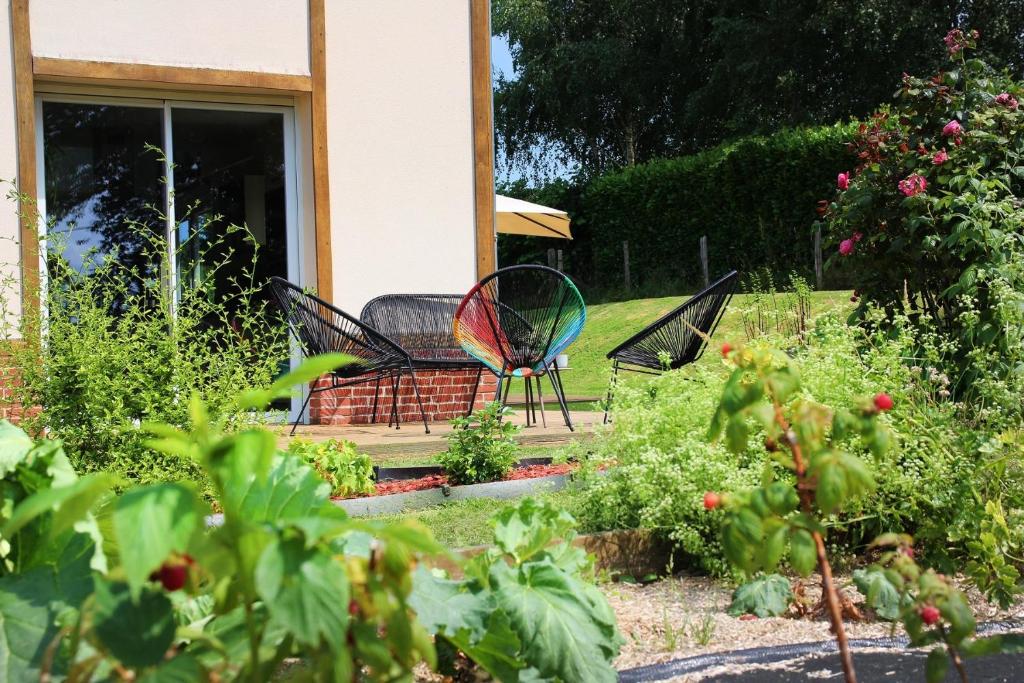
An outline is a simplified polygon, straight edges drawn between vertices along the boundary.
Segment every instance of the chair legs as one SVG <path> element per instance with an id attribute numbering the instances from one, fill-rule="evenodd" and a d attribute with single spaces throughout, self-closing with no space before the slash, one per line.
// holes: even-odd
<path id="1" fill-rule="evenodd" d="M 557 365 L 554 363 L 550 366 L 551 370 L 548 374 L 561 409 L 566 426 L 572 431 L 574 431 L 574 427 L 572 423 L 564 393 L 564 388 L 560 376 Z"/>
<path id="2" fill-rule="evenodd" d="M 483 366 L 478 368 L 472 392 L 467 409 L 466 417 L 468 417 L 472 414 L 483 370 Z"/>
<path id="3" fill-rule="evenodd" d="M 408 369 L 413 386 L 415 395 L 421 414 L 422 419 L 426 433 L 429 434 L 430 432 L 423 404 L 415 375 L 415 371 L 410 364 Z M 397 403 L 397 394 L 395 403 Z"/>
<path id="4" fill-rule="evenodd" d="M 289 436 L 294 436 L 297 426 L 301 423 L 307 407 L 315 391 L 311 389 L 308 393 L 299 412 L 296 420 L 292 426 Z"/>

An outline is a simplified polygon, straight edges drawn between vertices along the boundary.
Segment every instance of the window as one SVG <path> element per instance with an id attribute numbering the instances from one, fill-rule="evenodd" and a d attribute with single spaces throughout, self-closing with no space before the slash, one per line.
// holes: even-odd
<path id="1" fill-rule="evenodd" d="M 175 290 L 201 279 L 209 266 L 230 249 L 238 269 L 251 261 L 252 246 L 241 233 L 228 231 L 229 225 L 247 225 L 259 248 L 257 280 L 264 281 L 275 275 L 298 280 L 298 249 L 293 152 L 293 111 L 286 107 L 253 107 L 161 101 L 59 99 L 55 96 L 40 100 L 41 140 L 43 160 L 43 209 L 48 226 L 48 240 L 59 244 L 71 266 L 81 268 L 90 251 L 116 255 L 118 262 L 152 278 L 159 275 L 147 252 L 147 231 L 164 236 L 177 259 L 169 280 Z M 215 282 L 221 287 L 240 273 L 229 268 L 218 271 Z"/>

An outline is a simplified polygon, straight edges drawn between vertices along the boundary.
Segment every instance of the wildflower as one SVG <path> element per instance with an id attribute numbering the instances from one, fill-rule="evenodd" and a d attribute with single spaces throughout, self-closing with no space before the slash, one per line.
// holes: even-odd
<path id="1" fill-rule="evenodd" d="M 898 188 L 905 196 L 910 197 L 925 192 L 927 186 L 927 182 L 925 178 L 918 174 L 912 174 L 898 183 Z"/>
<path id="2" fill-rule="evenodd" d="M 849 172 L 838 173 L 837 180 L 837 186 L 839 190 L 844 191 L 849 188 Z"/>
<path id="3" fill-rule="evenodd" d="M 944 147 L 942 149 L 935 153 L 932 159 L 932 165 L 940 165 L 946 162 L 949 158 L 949 157 Z"/>
<path id="4" fill-rule="evenodd" d="M 851 239 L 846 239 L 841 242 L 839 246 L 839 253 L 844 256 L 850 255 L 854 250 L 855 242 Z"/>
<path id="5" fill-rule="evenodd" d="M 955 118 L 946 124 L 945 125 L 942 130 L 942 134 L 947 137 L 958 137 L 963 133 L 963 129 L 960 123 Z"/>

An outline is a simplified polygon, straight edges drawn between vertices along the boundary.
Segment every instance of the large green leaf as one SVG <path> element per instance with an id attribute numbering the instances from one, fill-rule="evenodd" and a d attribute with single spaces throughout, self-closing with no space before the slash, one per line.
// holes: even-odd
<path id="1" fill-rule="evenodd" d="M 494 517 L 495 528 L 494 535 L 496 545 L 505 552 L 513 556 L 517 562 L 525 562 L 556 539 L 571 537 L 575 521 L 568 512 L 545 501 L 541 502 L 527 496 L 517 506 L 505 508 Z"/>
<path id="2" fill-rule="evenodd" d="M 481 667 L 502 683 L 519 683 L 520 671 L 526 667 L 518 655 L 521 645 L 520 640 L 512 629 L 508 616 L 500 609 L 491 614 L 486 632 L 479 638 L 474 638 L 468 629 L 462 629 L 449 639 L 455 646 Z"/>
<path id="3" fill-rule="evenodd" d="M 523 658 L 527 664 L 537 669 L 541 676 L 569 681 L 617 681 L 617 675 L 610 663 L 617 649 L 617 639 L 604 622 L 595 619 L 593 606 L 585 592 L 580 590 L 581 584 L 556 567 L 550 560 L 544 559 L 513 568 L 504 563 L 496 563 L 491 569 L 490 576 L 497 604 L 509 617 L 512 629 L 521 640 Z"/>
<path id="4" fill-rule="evenodd" d="M 22 501 L 3 527 L 2 536 L 10 538 L 25 526 L 48 512 L 54 512 L 54 517 L 50 530 L 50 535 L 58 535 L 69 529 L 77 522 L 85 518 L 95 503 L 111 489 L 117 481 L 117 476 L 107 473 L 95 473 L 85 476 L 66 486 L 53 486 L 41 490 Z"/>
<path id="5" fill-rule="evenodd" d="M 177 655 L 173 658 L 162 663 L 156 668 L 148 672 L 139 679 L 139 683 L 192 683 L 207 679 L 203 668 L 195 658 L 186 653 Z"/>
<path id="6" fill-rule="evenodd" d="M 41 656 L 57 634 L 56 618 L 58 613 L 69 607 L 77 608 L 93 590 L 93 578 L 88 564 L 93 551 L 90 539 L 77 534 L 69 542 L 55 564 L 38 566 L 23 573 L 10 575 L 0 578 L 0 680 L 13 681 L 39 680 Z M 53 664 L 51 674 L 60 678 L 67 664 L 58 657 Z"/>
<path id="7" fill-rule="evenodd" d="M 732 602 L 727 613 L 733 616 L 738 616 L 744 614 L 753 614 L 760 617 L 779 616 L 785 612 L 793 598 L 790 582 L 778 574 L 772 574 L 759 577 L 737 588 L 732 597 Z"/>
<path id="8" fill-rule="evenodd" d="M 858 569 L 853 572 L 852 579 L 858 590 L 865 596 L 867 605 L 872 608 L 881 619 L 895 621 L 899 619 L 901 608 L 901 598 L 898 590 L 888 579 L 882 569 L 876 566 L 872 566 L 865 569 Z"/>
<path id="9" fill-rule="evenodd" d="M 191 538 L 201 526 L 205 510 L 193 490 L 181 484 L 165 483 L 134 489 L 119 497 L 114 514 L 114 527 L 123 567 L 133 595 L 137 595 L 150 574 L 163 563 L 171 552 L 185 552 Z"/>
<path id="10" fill-rule="evenodd" d="M 122 663 L 132 668 L 150 667 L 160 663 L 173 642 L 176 627 L 171 603 L 164 594 L 153 589 L 143 590 L 134 601 L 127 584 L 102 581 L 97 581 L 95 595 L 95 632 L 108 651 Z"/>
<path id="11" fill-rule="evenodd" d="M 486 598 L 488 594 L 480 592 L 470 592 L 464 582 L 436 577 L 426 566 L 420 565 L 413 574 L 413 590 L 408 599 L 408 604 L 416 614 L 419 621 L 430 634 L 442 633 L 453 634 L 462 629 L 468 630 L 474 639 L 480 638 L 486 630 L 486 623 L 488 616 L 494 609 L 493 602 Z"/>
<path id="12" fill-rule="evenodd" d="M 234 486 L 227 489 L 225 497 L 225 510 L 234 510 L 241 520 L 254 523 L 279 522 L 310 516 L 329 501 L 330 485 L 319 478 L 315 471 L 301 462 L 300 458 L 278 455 L 273 460 L 268 476 L 261 481 L 253 472 Z"/>
<path id="13" fill-rule="evenodd" d="M 285 540 L 276 539 L 265 547 L 256 568 L 255 575 L 256 590 L 265 603 L 272 621 L 283 626 L 301 643 L 315 647 L 323 640 L 335 648 L 344 647 L 349 618 L 348 610 L 350 596 L 347 576 L 342 566 L 335 558 L 318 548 L 307 548 L 301 537 Z"/>
<path id="14" fill-rule="evenodd" d="M 25 458 L 34 445 L 32 439 L 22 430 L 6 420 L 0 420 L 0 478 L 5 476 L 16 468 Z"/>

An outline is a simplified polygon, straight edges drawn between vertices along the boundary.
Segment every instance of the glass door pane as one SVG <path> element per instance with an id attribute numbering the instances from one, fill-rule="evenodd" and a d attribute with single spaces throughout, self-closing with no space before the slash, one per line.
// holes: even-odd
<path id="1" fill-rule="evenodd" d="M 262 285 L 273 275 L 288 278 L 286 185 L 284 115 L 278 112 L 203 109 L 174 106 L 171 110 L 175 218 L 178 259 L 177 274 L 179 288 L 197 284 L 210 276 L 215 265 L 219 270 L 213 277 L 214 295 L 221 299 L 227 293 L 233 279 L 241 280 L 253 263 L 254 241 L 259 247 L 255 267 L 255 284 Z M 242 231 L 232 230 L 232 226 L 247 226 L 251 239 Z"/>
<path id="2" fill-rule="evenodd" d="M 161 145 L 163 110 L 156 108 L 42 101 L 41 105 L 48 253 L 51 260 L 62 256 L 71 268 L 87 270 L 100 259 L 116 254 L 118 263 L 146 279 L 159 276 L 159 262 L 152 256 L 164 238 L 165 224 L 160 214 L 164 207 L 164 167 L 159 151 L 148 147 Z"/>

